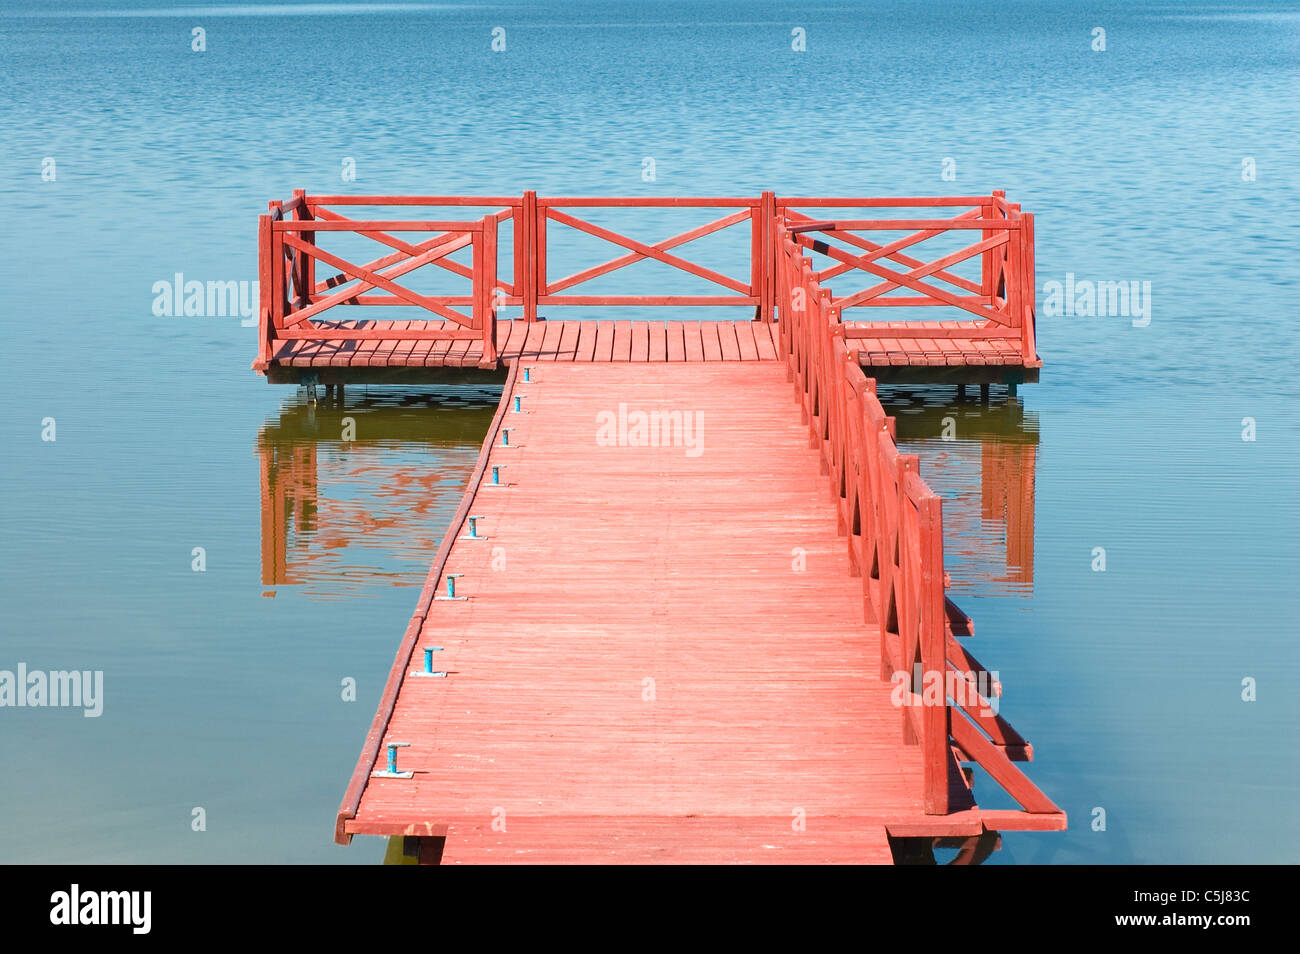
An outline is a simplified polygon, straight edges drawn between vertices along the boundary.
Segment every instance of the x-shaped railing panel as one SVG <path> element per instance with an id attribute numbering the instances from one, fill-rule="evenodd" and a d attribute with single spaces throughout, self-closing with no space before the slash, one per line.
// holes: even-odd
<path id="1" fill-rule="evenodd" d="M 984 218 L 978 208 L 946 220 L 901 219 L 816 221 L 804 214 L 787 209 L 788 228 L 799 245 L 840 263 L 815 274 L 819 280 L 859 270 L 884 280 L 856 293 L 832 298 L 840 309 L 875 304 L 950 305 L 997 324 L 1008 324 L 1007 303 L 985 294 L 983 286 L 950 271 L 952 266 L 992 251 L 996 261 L 1019 225 L 1015 220 Z M 901 251 L 953 230 L 984 230 L 988 237 L 928 263 L 905 254 Z M 854 233 L 858 231 L 899 231 L 916 228 L 912 233 L 887 243 L 874 242 Z M 820 233 L 866 250 L 866 254 L 855 254 L 813 237 L 811 233 Z M 882 299 L 889 292 L 905 288 L 919 293 L 920 298 Z M 925 280 L 934 277 L 970 294 L 962 296 Z M 909 267 L 906 272 L 883 267 L 881 260 L 891 260 Z"/>
<path id="2" fill-rule="evenodd" d="M 312 282 L 311 303 L 286 313 L 282 327 L 289 328 L 311 320 L 327 309 L 337 305 L 358 302 L 365 292 L 380 288 L 402 303 L 421 308 L 443 319 L 468 327 L 474 323 L 473 317 L 453 309 L 435 296 L 423 295 L 393 281 L 426 265 L 454 266 L 448 269 L 473 280 L 473 271 L 458 263 L 446 261 L 447 256 L 466 247 L 480 245 L 483 227 L 481 222 L 414 221 L 359 221 L 335 214 L 314 219 L 275 222 L 273 228 L 280 233 L 284 247 L 338 269 L 338 274 L 321 282 Z M 347 232 L 360 235 L 397 250 L 376 260 L 358 265 L 322 248 L 313 240 L 319 232 Z M 388 233 L 394 231 L 433 231 L 439 233 L 418 243 L 409 243 Z M 355 284 L 320 298 L 321 292 L 354 280 Z M 300 288 L 307 283 L 304 275 L 294 273 Z M 300 233 L 312 233 L 313 242 L 300 237 Z M 473 302 L 472 293 L 464 298 Z"/>
<path id="3" fill-rule="evenodd" d="M 538 299 L 540 303 L 563 304 L 642 303 L 667 304 L 758 304 L 757 274 L 764 274 L 760 261 L 756 267 L 751 256 L 751 274 L 747 280 L 737 279 L 669 252 L 674 249 L 748 220 L 756 222 L 751 237 L 751 250 L 761 248 L 760 224 L 754 215 L 758 200 L 716 200 L 716 207 L 740 206 L 738 211 L 654 243 L 643 242 L 563 211 L 560 206 L 591 207 L 602 203 L 591 200 L 538 199 Z M 656 261 L 720 286 L 732 294 L 727 296 L 671 295 L 560 295 L 579 285 L 641 261 Z M 553 221 L 625 249 L 628 253 L 552 281 L 546 278 L 546 224 Z M 637 200 L 609 200 L 611 208 L 638 204 Z M 710 206 L 710 200 L 689 200 L 692 207 Z M 666 207 L 664 202 L 644 200 L 645 207 Z"/>

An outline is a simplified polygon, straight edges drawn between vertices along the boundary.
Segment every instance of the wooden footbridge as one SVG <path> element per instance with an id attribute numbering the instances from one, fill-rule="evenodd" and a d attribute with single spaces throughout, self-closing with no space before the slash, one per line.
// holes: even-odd
<path id="1" fill-rule="evenodd" d="M 1035 378 L 1033 220 L 1003 196 L 895 199 L 631 199 L 307 196 L 300 192 L 262 218 L 259 369 L 272 380 L 334 385 L 505 376 L 502 397 L 463 499 L 434 560 L 338 814 L 335 836 L 397 835 L 420 862 L 891 862 L 911 839 L 965 839 L 985 847 L 998 830 L 1063 830 L 1066 816 L 1018 768 L 1033 750 L 1000 713 L 1001 682 L 964 647 L 973 624 L 946 595 L 941 501 L 924 482 L 917 457 L 900 453 L 874 386 L 879 377 L 1013 386 Z M 652 243 L 598 223 L 598 215 L 712 209 L 723 216 Z M 649 262 L 716 286 L 708 296 L 630 277 L 628 290 L 582 294 L 576 286 Z M 547 261 L 577 265 L 577 252 L 557 250 L 559 227 L 619 247 L 619 256 L 554 279 Z M 339 208 L 487 208 L 482 217 L 452 220 L 343 215 Z M 680 246 L 749 223 L 748 235 L 692 262 Z M 851 320 L 852 308 L 919 307 L 940 317 L 880 322 Z M 982 809 L 975 799 L 976 766 L 1020 808 Z M 323 246 L 342 235 L 384 247 L 364 264 Z M 413 319 L 343 319 L 339 307 L 404 306 Z M 743 306 L 747 320 L 681 320 L 683 308 Z M 469 282 L 459 293 L 413 280 L 420 271 Z M 547 319 L 538 311 L 596 306 L 597 318 Z M 830 280 L 865 273 L 871 285 L 833 293 Z M 955 239 L 957 246 L 922 261 L 917 246 Z M 743 261 L 741 275 L 719 263 L 731 252 Z M 665 319 L 624 318 L 654 307 Z"/>

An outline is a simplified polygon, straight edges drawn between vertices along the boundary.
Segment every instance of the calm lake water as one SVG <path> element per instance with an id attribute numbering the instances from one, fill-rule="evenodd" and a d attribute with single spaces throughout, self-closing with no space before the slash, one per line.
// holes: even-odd
<path id="1" fill-rule="evenodd" d="M 1039 317 L 1042 382 L 1022 388 L 1019 402 L 954 406 L 952 392 L 889 391 L 902 442 L 945 498 L 954 595 L 977 622 L 970 648 L 1006 685 L 1002 711 L 1036 746 L 1030 777 L 1071 815 L 1065 835 L 1008 835 L 990 863 L 1300 861 L 1298 661 L 1291 600 L 1299 572 L 1296 249 L 1300 244 L 1300 4 L 1063 3 L 878 4 L 658 3 L 178 5 L 128 1 L 4 5 L 0 20 L 0 256 L 5 261 L 0 566 L 0 668 L 104 670 L 104 711 L 0 710 L 0 861 L 378 862 L 385 847 L 377 838 L 334 847 L 332 820 L 432 554 L 457 503 L 495 399 L 489 389 L 409 393 L 348 389 L 358 440 L 341 442 L 342 414 L 252 374 L 256 332 L 237 317 L 161 318 L 152 311 L 155 281 L 256 279 L 256 214 L 297 187 L 318 193 L 701 195 L 970 195 L 1001 188 L 1037 216 L 1039 302 L 1065 280 L 1149 282 L 1149 323 L 1123 316 Z M 506 28 L 506 51 L 490 51 L 495 26 Z M 793 28 L 806 30 L 807 51 L 791 51 Z M 191 50 L 193 27 L 205 29 L 206 51 Z M 355 679 L 356 702 L 342 701 L 342 680 Z M 956 419 L 956 441 L 942 440 L 945 416 Z M 980 802 L 1002 804 L 988 783 Z"/>

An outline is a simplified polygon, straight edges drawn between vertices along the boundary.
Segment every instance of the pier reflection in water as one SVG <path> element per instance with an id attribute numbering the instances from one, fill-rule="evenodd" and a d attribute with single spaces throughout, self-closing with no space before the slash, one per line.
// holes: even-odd
<path id="1" fill-rule="evenodd" d="M 310 403 L 302 390 L 260 429 L 256 443 L 261 479 L 261 580 L 265 596 L 275 596 L 279 586 L 296 585 L 312 598 L 327 599 L 364 595 L 378 586 L 421 586 L 448 519 L 458 504 L 499 398 L 499 388 L 449 387 L 426 393 L 390 393 L 349 389 L 344 401 Z"/>
<path id="2" fill-rule="evenodd" d="M 920 455 L 921 475 L 944 500 L 945 567 L 952 580 L 950 592 L 959 603 L 961 595 L 996 596 L 1030 596 L 1033 588 L 1035 513 L 1034 484 L 1039 441 L 1038 416 L 1015 398 L 994 398 L 989 402 L 954 400 L 952 388 L 916 389 L 881 387 L 880 396 L 886 412 L 895 416 L 899 450 Z"/>

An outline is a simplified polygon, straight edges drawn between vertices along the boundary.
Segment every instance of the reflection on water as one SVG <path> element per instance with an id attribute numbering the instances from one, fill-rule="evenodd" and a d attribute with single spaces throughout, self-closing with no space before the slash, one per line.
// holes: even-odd
<path id="1" fill-rule="evenodd" d="M 996 851 L 1002 848 L 1002 835 L 995 831 L 986 831 L 976 836 L 889 838 L 895 864 L 900 865 L 923 866 L 945 865 L 950 866 L 974 866 L 983 864 Z"/>
<path id="2" fill-rule="evenodd" d="M 460 497 L 497 404 L 500 389 L 449 387 L 430 393 L 359 394 L 350 389 L 344 403 L 310 403 L 302 393 L 259 431 L 255 448 L 260 461 L 261 521 L 261 582 L 266 596 L 276 596 L 276 587 L 294 584 L 315 600 L 367 594 L 374 586 L 419 586 L 437 547 L 438 537 Z"/>
<path id="3" fill-rule="evenodd" d="M 887 413 L 896 415 L 898 444 L 903 451 L 920 455 L 921 476 L 944 501 L 945 566 L 952 580 L 952 594 L 1031 596 L 1034 576 L 1035 474 L 1039 440 L 1038 415 L 1027 411 L 1018 399 L 954 402 L 952 388 L 909 389 L 882 386 L 880 396 Z"/>

